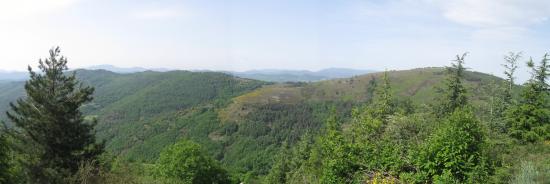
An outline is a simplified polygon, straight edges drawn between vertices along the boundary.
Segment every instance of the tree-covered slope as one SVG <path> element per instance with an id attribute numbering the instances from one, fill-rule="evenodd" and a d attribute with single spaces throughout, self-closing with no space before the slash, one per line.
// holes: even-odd
<path id="1" fill-rule="evenodd" d="M 315 134 L 320 130 L 334 106 L 340 117 L 349 118 L 352 108 L 369 102 L 375 89 L 375 85 L 382 82 L 383 73 L 374 73 L 346 79 L 341 79 L 310 83 L 291 83 L 267 85 L 253 91 L 237 97 L 226 107 L 219 110 L 219 119 L 227 128 L 216 135 L 223 138 L 224 145 L 230 145 L 225 150 L 223 160 L 230 166 L 249 171 L 254 171 L 254 174 L 266 174 L 265 169 L 274 162 L 272 156 L 264 155 L 275 155 L 278 147 L 285 141 L 292 145 L 302 136 L 308 132 Z M 445 78 L 445 72 L 443 68 L 423 68 L 403 71 L 389 71 L 389 77 L 394 95 L 400 106 L 408 107 L 412 110 L 426 109 L 434 102 L 438 89 Z M 501 84 L 502 79 L 494 76 L 476 72 L 466 72 L 465 81 L 472 104 L 480 109 L 490 109 L 491 88 Z M 479 110 L 478 114 L 489 114 Z"/>
<path id="2" fill-rule="evenodd" d="M 350 78 L 330 80 L 312 83 L 291 83 L 268 85 L 241 96 L 234 98 L 232 103 L 226 108 L 220 111 L 220 118 L 225 121 L 239 121 L 258 106 L 262 106 L 270 104 L 298 104 L 306 102 L 314 103 L 327 102 L 365 103 L 371 98 L 376 88 L 376 84 L 382 79 L 383 72 L 379 72 Z M 403 100 L 410 100 L 416 105 L 430 104 L 436 95 L 437 91 L 445 77 L 445 72 L 443 68 L 421 68 L 417 69 L 398 71 L 389 71 L 389 78 L 394 95 Z M 502 82 L 502 79 L 491 75 L 477 72 L 466 72 L 466 85 L 469 90 L 469 95 L 477 106 L 488 105 L 485 103 L 490 96 L 490 88 Z"/>
<path id="3" fill-rule="evenodd" d="M 5 112 L 8 110 L 9 104 L 9 102 L 12 102 L 19 97 L 24 95 L 24 83 L 22 82 L 2 82 L 4 83 L 0 83 L 0 113 L 1 111 L 0 118 L 1 116 L 3 120 L 5 116 Z"/>
<path id="4" fill-rule="evenodd" d="M 108 150 L 115 154 L 129 155 L 132 159 L 147 160 L 157 156 L 159 151 L 165 145 L 169 145 L 185 135 L 183 125 L 192 133 L 199 132 L 207 132 L 192 130 L 204 126 L 212 125 L 221 126 L 217 121 L 216 113 L 207 113 L 212 109 L 227 104 L 231 98 L 245 93 L 266 84 L 260 81 L 238 78 L 227 74 L 211 72 L 193 72 L 183 71 L 161 72 L 143 72 L 128 74 L 120 74 L 102 70 L 76 70 L 77 76 L 84 84 L 92 86 L 96 89 L 93 102 L 82 108 L 90 118 L 98 118 L 97 132 L 98 138 L 106 140 Z M 0 84 L 0 96 L 1 110 L 6 111 L 9 103 L 23 96 L 23 82 L 13 82 Z M 170 130 L 175 127 L 179 128 L 177 132 Z"/>
<path id="5" fill-rule="evenodd" d="M 306 132 L 315 133 L 321 128 L 330 111 L 334 106 L 342 115 L 349 116 L 352 107 L 369 101 L 376 84 L 381 81 L 382 73 L 374 73 L 361 76 L 310 83 L 292 83 L 274 84 L 235 77 L 223 73 L 175 71 L 171 72 L 143 72 L 127 74 L 120 74 L 102 70 L 77 70 L 77 77 L 85 83 L 95 87 L 94 101 L 83 108 L 89 118 L 98 118 L 97 134 L 99 139 L 104 139 L 110 152 L 125 159 L 152 163 L 157 158 L 160 150 L 182 138 L 190 139 L 203 145 L 208 152 L 232 170 L 243 173 L 250 172 L 255 175 L 266 175 L 283 140 L 293 144 Z M 445 77 L 444 68 L 424 68 L 404 71 L 390 71 L 389 75 L 394 94 L 401 102 L 410 99 L 412 105 L 428 104 L 432 102 L 438 86 Z M 490 93 L 488 86 L 502 80 L 494 76 L 469 71 L 466 75 L 466 85 L 471 89 L 469 94 L 478 106 L 485 105 Z M 7 104 L 23 94 L 22 83 L 0 83 L 0 107 L 5 111 Z"/>

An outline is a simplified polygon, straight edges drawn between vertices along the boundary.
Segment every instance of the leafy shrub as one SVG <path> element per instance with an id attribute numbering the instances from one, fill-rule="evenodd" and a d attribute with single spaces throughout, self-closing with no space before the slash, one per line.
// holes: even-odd
<path id="1" fill-rule="evenodd" d="M 186 184 L 213 184 L 230 183 L 230 182 L 227 172 L 219 166 L 218 162 L 207 156 L 207 152 L 203 151 L 201 146 L 190 141 L 184 140 L 166 148 L 162 151 L 155 170 L 155 175 L 160 178 L 171 179 L 177 180 Z"/>
<path id="2" fill-rule="evenodd" d="M 485 154 L 485 145 L 484 134 L 480 126 L 480 122 L 475 118 L 470 110 L 463 110 L 459 109 L 452 114 L 446 121 L 442 128 L 438 130 L 429 138 L 427 142 L 420 147 L 420 151 L 416 157 L 415 163 L 419 172 L 419 179 L 424 181 L 427 180 L 445 182 L 453 181 L 460 182 L 471 182 L 473 183 L 485 181 L 483 180 L 489 173 L 488 160 Z"/>

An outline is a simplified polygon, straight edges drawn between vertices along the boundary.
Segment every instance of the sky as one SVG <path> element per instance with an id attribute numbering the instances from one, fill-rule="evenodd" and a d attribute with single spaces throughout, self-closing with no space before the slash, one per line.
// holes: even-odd
<path id="1" fill-rule="evenodd" d="M 299 69 L 316 70 L 333 67 L 378 70 L 396 70 L 448 65 L 456 54 L 469 53 L 465 63 L 470 69 L 501 76 L 503 59 L 508 52 L 523 52 L 522 67 L 518 75 L 521 80 L 529 77 L 523 63 L 531 57 L 538 61 L 546 52 L 550 52 L 550 1 L 546 0 L 349 0 L 342 1 L 326 0 L 113 0 L 0 0 L 0 70 L 25 70 L 28 65 L 35 66 L 39 58 L 48 57 L 48 50 L 54 46 L 61 46 L 62 54 L 69 58 L 69 67 L 74 68 L 106 64 L 125 67 L 165 68 L 191 70 L 207 69 L 241 71 L 255 69 Z"/>

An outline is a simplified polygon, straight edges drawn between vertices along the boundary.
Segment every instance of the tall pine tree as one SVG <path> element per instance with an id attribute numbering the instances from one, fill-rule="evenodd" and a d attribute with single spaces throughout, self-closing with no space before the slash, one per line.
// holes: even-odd
<path id="1" fill-rule="evenodd" d="M 375 112 L 373 115 L 376 118 L 386 121 L 390 115 L 392 115 L 395 111 L 395 107 L 394 100 L 392 94 L 388 73 L 386 70 L 383 75 L 383 83 L 377 91 L 373 108 Z"/>
<path id="2" fill-rule="evenodd" d="M 468 53 L 464 53 L 462 56 L 458 55 L 454 61 L 451 66 L 446 68 L 447 73 L 447 77 L 444 84 L 444 88 L 439 91 L 442 93 L 442 99 L 437 100 L 440 103 L 438 108 L 436 109 L 438 116 L 444 116 L 449 114 L 455 111 L 456 109 L 464 107 L 468 101 L 466 94 L 467 90 L 463 83 L 463 81 L 466 69 L 464 66 L 464 60 Z"/>
<path id="3" fill-rule="evenodd" d="M 504 73 L 506 77 L 505 83 L 506 85 L 504 93 L 504 102 L 508 105 L 512 104 L 513 96 L 513 88 L 515 84 L 515 72 L 518 68 L 517 64 L 518 60 L 522 57 L 522 53 L 514 53 L 512 52 L 508 54 L 510 55 L 505 56 L 505 61 L 506 63 L 502 65 L 506 68 L 505 69 Z"/>
<path id="4" fill-rule="evenodd" d="M 489 92 L 489 124 L 492 130 L 502 133 L 506 131 L 507 127 L 505 122 L 506 112 L 516 103 L 514 96 L 515 76 L 515 72 L 518 67 L 517 63 L 521 56 L 521 52 L 519 53 L 510 52 L 509 54 L 504 57 L 505 62 L 502 66 L 504 67 L 504 75 L 506 76 L 505 80 L 501 83 L 494 82 L 484 88 Z"/>
<path id="5" fill-rule="evenodd" d="M 340 127 L 340 121 L 336 114 L 336 110 L 334 109 L 331 115 L 326 121 L 325 130 L 320 138 L 320 144 L 322 159 L 321 167 L 322 171 L 319 183 L 327 184 L 342 183 L 349 183 L 355 171 L 357 170 L 356 161 L 352 154 L 352 148 L 346 140 Z"/>
<path id="6" fill-rule="evenodd" d="M 8 117 L 20 132 L 25 142 L 36 148 L 28 155 L 33 155 L 38 159 L 29 166 L 31 177 L 33 183 L 61 183 L 65 177 L 77 171 L 80 163 L 93 159 L 103 152 L 103 144 L 96 144 L 94 128 L 96 121 L 87 121 L 79 108 L 84 104 L 91 101 L 94 88 L 85 86 L 77 80 L 74 73 L 70 75 L 64 74 L 68 70 L 66 57 L 60 56 L 60 48 L 58 47 L 50 50 L 50 57 L 39 61 L 40 72 L 36 72 L 29 66 L 30 79 L 25 84 L 26 97 L 10 104 L 12 110 L 7 112 Z"/>
<path id="7" fill-rule="evenodd" d="M 546 54 L 537 67 L 531 59 L 527 64 L 532 71 L 532 78 L 526 83 L 521 95 L 520 101 L 517 105 L 510 109 L 507 116 L 507 120 L 509 127 L 510 135 L 524 142 L 534 142 L 545 139 L 550 139 L 550 106 L 548 101 L 549 95 L 547 79 L 549 75 L 548 69 L 550 68 L 548 54 Z"/>

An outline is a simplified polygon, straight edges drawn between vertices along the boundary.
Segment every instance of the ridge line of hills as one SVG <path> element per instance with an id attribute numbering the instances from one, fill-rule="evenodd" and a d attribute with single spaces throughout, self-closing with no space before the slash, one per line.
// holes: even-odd
<path id="1" fill-rule="evenodd" d="M 76 69 L 73 71 L 82 70 L 103 70 L 110 71 L 114 73 L 124 74 L 151 71 L 159 72 L 180 71 L 207 72 L 219 72 L 234 75 L 239 77 L 274 82 L 310 82 L 340 78 L 345 78 L 374 72 L 374 70 L 360 70 L 344 68 L 329 68 L 316 71 L 302 70 L 288 70 L 272 69 L 252 70 L 240 72 L 234 71 L 225 71 L 203 70 L 174 70 L 163 68 L 150 69 L 139 67 L 134 67 L 126 68 L 109 65 L 98 65 L 89 67 Z M 28 77 L 27 72 L 13 71 L 6 71 L 0 70 L 0 81 L 19 81 L 26 80 Z"/>

